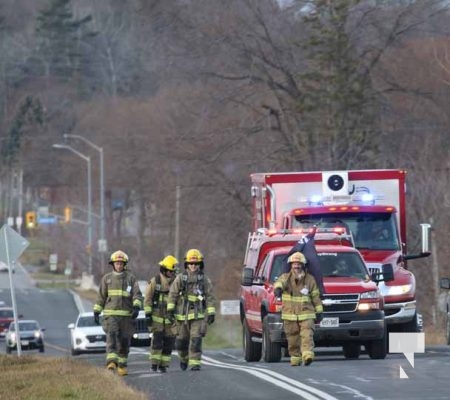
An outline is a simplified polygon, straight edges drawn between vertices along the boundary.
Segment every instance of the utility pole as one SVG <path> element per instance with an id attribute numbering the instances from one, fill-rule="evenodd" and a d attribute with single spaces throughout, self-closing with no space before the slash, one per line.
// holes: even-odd
<path id="1" fill-rule="evenodd" d="M 89 156 L 87 156 L 68 145 L 62 144 L 53 144 L 52 148 L 61 149 L 65 149 L 69 150 L 85 160 L 87 163 L 87 180 L 88 202 L 88 220 L 87 224 L 88 228 L 88 249 L 86 249 L 88 254 L 88 274 L 92 276 L 92 206 L 91 173 L 91 160 Z"/>
<path id="2" fill-rule="evenodd" d="M 97 145 L 91 141 L 84 137 L 79 135 L 73 134 L 65 134 L 62 136 L 66 139 L 71 138 L 80 140 L 84 142 L 94 149 L 99 152 L 99 160 L 100 182 L 100 239 L 98 243 L 98 250 L 100 255 L 101 269 L 102 275 L 105 265 L 105 254 L 107 251 L 107 243 L 105 229 L 105 201 L 104 178 L 104 167 L 103 148 Z"/>

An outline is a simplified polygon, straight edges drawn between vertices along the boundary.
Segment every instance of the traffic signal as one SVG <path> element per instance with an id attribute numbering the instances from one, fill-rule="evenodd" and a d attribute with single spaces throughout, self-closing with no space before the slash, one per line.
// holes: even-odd
<path id="1" fill-rule="evenodd" d="M 67 223 L 71 222 L 72 218 L 72 208 L 70 207 L 65 207 L 64 212 L 64 219 L 66 223 Z"/>
<path id="2" fill-rule="evenodd" d="M 30 211 L 26 212 L 26 225 L 28 229 L 32 229 L 36 227 L 36 212 L 34 211 Z"/>

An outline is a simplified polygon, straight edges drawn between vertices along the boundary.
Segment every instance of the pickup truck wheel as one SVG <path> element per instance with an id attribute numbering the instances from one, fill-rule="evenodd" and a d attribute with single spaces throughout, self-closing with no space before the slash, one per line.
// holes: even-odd
<path id="1" fill-rule="evenodd" d="M 267 317 L 265 317 L 263 321 L 263 337 L 262 348 L 263 358 L 265 362 L 280 362 L 282 354 L 281 351 L 281 343 L 273 342 L 271 341 L 267 321 Z"/>
<path id="2" fill-rule="evenodd" d="M 6 352 L 7 354 L 11 354 L 11 348 L 8 346 L 6 346 Z"/>
<path id="3" fill-rule="evenodd" d="M 242 323 L 243 329 L 243 341 L 244 359 L 248 362 L 258 362 L 261 358 L 262 347 L 261 343 L 251 341 L 251 335 L 248 329 L 246 320 L 244 319 Z"/>
<path id="4" fill-rule="evenodd" d="M 344 357 L 348 359 L 358 359 L 360 355 L 361 351 L 361 345 L 358 343 L 347 343 L 343 345 L 343 349 Z"/>
<path id="5" fill-rule="evenodd" d="M 383 339 L 375 340 L 369 343 L 366 349 L 371 359 L 385 359 L 387 354 L 387 342 L 386 335 Z"/>
<path id="6" fill-rule="evenodd" d="M 388 349 L 388 332 L 386 328 L 382 339 L 374 340 L 370 342 L 369 341 L 365 347 L 368 354 L 371 359 L 385 359 Z"/>

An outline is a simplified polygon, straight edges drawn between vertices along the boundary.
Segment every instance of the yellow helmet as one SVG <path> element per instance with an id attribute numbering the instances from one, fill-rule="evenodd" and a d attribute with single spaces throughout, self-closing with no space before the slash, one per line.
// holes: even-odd
<path id="1" fill-rule="evenodd" d="M 114 264 L 114 262 L 122 261 L 125 265 L 127 264 L 129 259 L 127 254 L 124 252 L 120 250 L 117 251 L 111 254 L 109 264 Z"/>
<path id="2" fill-rule="evenodd" d="M 199 250 L 195 249 L 191 249 L 187 251 L 184 259 L 185 263 L 199 263 L 203 262 L 203 256 L 201 252 Z"/>
<path id="3" fill-rule="evenodd" d="M 306 259 L 304 255 L 300 252 L 295 252 L 289 257 L 287 261 L 289 264 L 292 263 L 296 262 L 304 264 L 306 264 Z"/>
<path id="4" fill-rule="evenodd" d="M 177 268 L 178 261 L 174 256 L 170 255 L 164 257 L 164 259 L 159 262 L 159 265 L 164 268 L 170 271 L 175 271 L 176 266 Z"/>

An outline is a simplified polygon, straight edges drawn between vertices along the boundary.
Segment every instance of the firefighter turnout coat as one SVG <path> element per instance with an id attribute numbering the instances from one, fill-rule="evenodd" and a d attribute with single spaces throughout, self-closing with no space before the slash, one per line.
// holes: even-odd
<path id="1" fill-rule="evenodd" d="M 300 278 L 296 277 L 295 272 L 291 270 L 290 272 L 282 274 L 277 280 L 274 285 L 274 289 L 278 288 L 282 288 L 282 303 L 283 301 L 281 320 L 296 321 L 300 321 L 308 319 L 315 319 L 316 313 L 323 313 L 323 308 L 317 283 L 312 275 L 307 272 Z"/>

